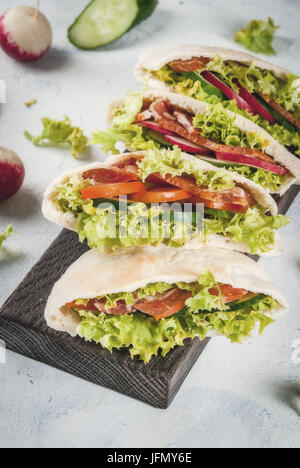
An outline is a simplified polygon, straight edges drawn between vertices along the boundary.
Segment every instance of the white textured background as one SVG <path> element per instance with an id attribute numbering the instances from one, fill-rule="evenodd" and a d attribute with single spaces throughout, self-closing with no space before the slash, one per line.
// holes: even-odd
<path id="1" fill-rule="evenodd" d="M 292 224 L 281 233 L 286 251 L 283 257 L 262 262 L 274 280 L 287 296 L 291 305 L 291 313 L 267 330 L 264 336 L 251 344 L 233 345 L 222 339 L 211 342 L 193 369 L 168 411 L 157 410 L 108 390 L 90 384 L 12 353 L 7 353 L 7 365 L 0 365 L 0 447 L 269 447 L 300 447 L 300 353 L 292 350 L 293 343 L 300 338 L 299 238 L 300 226 L 299 216 L 300 198 L 289 213 L 293 220 Z M 281 27 L 275 45 L 278 54 L 273 60 L 300 75 L 300 0 L 226 0 L 161 0 L 156 15 L 116 43 L 96 52 L 83 52 L 71 47 L 66 38 L 66 30 L 88 0 L 42 0 L 42 9 L 51 21 L 54 32 L 53 48 L 41 62 L 27 65 L 18 64 L 0 52 L 0 75 L 7 83 L 7 104 L 0 107 L 0 145 L 14 149 L 25 160 L 27 175 L 23 188 L 16 197 L 0 205 L 0 232 L 10 222 L 19 234 L 7 241 L 7 249 L 0 253 L 0 303 L 1 305 L 58 234 L 60 229 L 42 219 L 40 208 L 43 191 L 49 182 L 62 171 L 82 163 L 74 161 L 69 153 L 56 149 L 36 149 L 22 135 L 24 129 L 39 133 L 41 116 L 62 117 L 67 114 L 89 132 L 105 125 L 105 111 L 109 101 L 138 86 L 133 77 L 133 68 L 140 54 L 147 49 L 174 42 L 196 42 L 211 45 L 240 47 L 232 41 L 233 33 L 254 18 L 267 18 L 270 14 Z M 21 2 L 0 0 L 1 11 Z M 39 103 L 29 110 L 23 104 L 34 97 Z M 100 151 L 92 149 L 91 160 L 102 157 Z M 22 2 L 28 5 L 35 4 L 33 0 Z"/>

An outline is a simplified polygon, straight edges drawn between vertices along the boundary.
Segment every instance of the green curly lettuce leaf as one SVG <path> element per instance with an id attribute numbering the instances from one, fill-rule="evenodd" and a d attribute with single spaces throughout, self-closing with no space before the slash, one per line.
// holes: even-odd
<path id="1" fill-rule="evenodd" d="M 1 248 L 3 244 L 8 238 L 14 234 L 13 226 L 9 225 L 4 232 L 0 234 L 0 248 Z"/>
<path id="2" fill-rule="evenodd" d="M 198 313 L 200 311 L 212 311 L 218 309 L 226 309 L 224 304 L 222 298 L 221 294 L 218 296 L 211 295 L 209 291 L 216 286 L 216 281 L 212 273 L 208 271 L 207 273 L 203 274 L 199 282 L 201 286 L 200 290 L 198 292 L 194 290 L 193 293 L 193 297 L 187 300 L 186 305 L 189 310 L 194 313 Z M 190 291 L 189 287 L 186 288 Z"/>
<path id="3" fill-rule="evenodd" d="M 122 215 L 122 211 L 115 210 L 108 200 L 107 207 L 101 208 L 97 208 L 95 214 L 86 213 L 86 210 L 78 215 L 77 231 L 81 242 L 87 239 L 90 249 L 97 248 L 103 251 L 107 248 L 114 250 L 119 248 L 150 245 L 155 246 L 162 244 L 172 247 L 181 247 L 186 244 L 189 240 L 196 238 L 201 238 L 202 234 L 192 222 L 190 224 L 183 219 L 177 218 L 177 219 L 166 216 L 160 208 L 155 206 L 149 207 L 142 203 L 134 203 L 128 204 L 126 217 Z"/>
<path id="4" fill-rule="evenodd" d="M 115 349 L 127 348 L 132 358 L 136 356 L 146 364 L 150 362 L 151 358 L 161 352 L 161 356 L 166 356 L 168 352 L 176 346 L 183 346 L 185 339 L 198 337 L 202 340 L 212 331 L 228 338 L 234 343 L 241 343 L 250 336 L 258 324 L 261 335 L 264 329 L 274 321 L 266 313 L 279 307 L 278 302 L 267 296 L 253 306 L 241 306 L 240 310 L 232 312 L 224 310 L 213 312 L 198 310 L 195 314 L 188 307 L 175 315 L 158 321 L 139 312 L 122 316 L 115 316 L 103 313 L 96 316 L 92 312 L 80 311 L 81 322 L 77 329 L 78 335 L 87 341 L 93 341 L 100 344 L 111 352 Z M 206 304 L 207 300 L 197 298 L 199 305 Z M 196 300 L 194 306 L 197 307 Z"/>
<path id="5" fill-rule="evenodd" d="M 295 154 L 300 156 L 300 133 L 292 126 L 285 127 L 279 123 L 272 124 L 258 114 L 255 115 L 251 114 L 246 110 L 240 109 L 237 104 L 233 99 L 232 101 L 225 101 L 222 103 L 223 107 L 235 113 L 239 114 L 255 123 L 266 131 L 276 140 L 283 146 L 289 149 L 292 148 Z"/>
<path id="6" fill-rule="evenodd" d="M 258 169 L 247 166 L 231 166 L 226 169 L 230 171 L 236 172 L 245 177 L 260 185 L 264 188 L 269 190 L 273 193 L 277 193 L 280 189 L 284 183 L 288 181 L 291 175 L 288 173 L 282 176 L 274 173 L 272 173 L 262 169 Z"/>
<path id="7" fill-rule="evenodd" d="M 116 128 L 110 128 L 104 131 L 94 132 L 91 140 L 89 144 L 95 144 L 100 145 L 101 149 L 107 154 L 111 152 L 113 154 L 119 154 L 120 152 L 116 145 L 121 142 L 126 146 L 124 147 L 137 151 L 147 151 L 152 149 L 162 147 L 159 143 L 151 139 L 147 134 L 148 133 L 146 129 L 138 125 L 128 124 L 125 128 L 123 125 L 122 129 Z"/>
<path id="8" fill-rule="evenodd" d="M 176 73 L 166 66 L 160 71 L 165 78 L 165 82 L 173 87 L 176 92 L 204 101 L 212 106 L 213 112 L 211 119 L 216 119 L 214 126 L 219 128 L 210 128 L 211 123 L 209 118 L 206 128 L 208 138 L 213 138 L 215 131 L 220 142 L 242 146 L 264 149 L 267 145 L 267 140 L 259 134 L 242 132 L 234 124 L 233 117 L 227 116 L 221 106 L 250 120 L 265 130 L 282 145 L 300 155 L 300 134 L 295 127 L 279 123 L 271 124 L 259 115 L 252 115 L 247 111 L 239 108 L 236 102 L 223 99 L 205 92 L 200 81 L 195 81 L 186 78 L 184 74 Z M 151 131 L 134 123 L 136 116 L 142 109 L 142 93 L 129 93 L 125 99 L 123 106 L 115 109 L 114 125 L 105 131 L 99 131 L 94 133 L 90 144 L 99 144 L 104 152 L 116 154 L 120 152 L 116 144 L 122 142 L 128 148 L 138 151 L 147 151 L 155 148 L 160 149 L 164 148 L 162 142 L 153 136 Z M 229 86 L 237 87 L 233 81 L 237 74 L 236 67 L 244 73 L 248 68 L 238 64 L 225 63 L 218 55 L 208 66 L 216 69 L 225 73 L 227 69 L 228 73 Z M 295 100 L 288 91 L 294 82 L 296 76 L 292 75 L 287 80 L 290 84 L 286 83 L 282 88 L 282 94 L 285 94 L 287 100 Z M 198 125 L 206 123 L 207 119 L 204 114 Z M 231 77 L 231 67 L 236 70 Z M 227 81 L 222 75 L 222 80 Z M 258 73 L 262 72 L 257 68 Z"/>
<path id="9" fill-rule="evenodd" d="M 125 301 L 127 306 L 134 305 L 137 300 L 141 300 L 147 297 L 162 293 L 170 290 L 173 286 L 169 284 L 162 282 L 150 284 L 143 288 L 139 288 L 136 292 L 127 292 L 115 293 L 97 297 L 97 300 L 101 300 L 105 299 L 104 306 L 109 309 L 116 307 L 119 301 Z M 84 305 L 86 306 L 90 300 L 79 299 L 75 301 L 76 306 Z"/>
<path id="10" fill-rule="evenodd" d="M 201 114 L 197 114 L 194 118 L 194 127 L 201 129 L 201 134 L 205 137 L 211 139 L 216 142 L 239 147 L 247 147 L 253 149 L 263 150 L 269 146 L 269 142 L 261 133 L 245 132 L 239 129 L 236 125 L 236 116 L 226 112 L 221 104 L 210 106 L 210 112 L 205 112 Z"/>
<path id="11" fill-rule="evenodd" d="M 80 191 L 91 183 L 77 175 L 71 177 L 68 182 L 56 188 L 57 195 L 55 203 L 60 211 L 73 213 L 78 219 L 77 228 L 81 242 L 86 238 L 91 249 L 98 247 L 101 251 L 106 248 L 115 249 L 123 247 L 165 244 L 174 247 L 182 247 L 189 240 L 196 238 L 203 240 L 203 234 L 197 221 L 197 216 L 194 218 L 175 215 L 168 217 L 161 207 L 154 206 L 150 207 L 142 203 L 129 203 L 127 217 L 111 201 L 96 207 L 92 200 L 83 200 Z M 269 216 L 265 214 L 265 208 L 256 206 L 249 209 L 246 214 L 234 214 L 217 210 L 204 209 L 207 216 L 204 220 L 204 237 L 214 234 L 221 234 L 229 237 L 238 242 L 245 242 L 250 248 L 252 254 L 271 251 L 275 241 L 275 230 L 288 224 L 289 220 L 284 216 Z M 150 153 L 139 166 L 141 177 L 146 178 L 150 174 L 157 172 L 179 175 L 192 173 L 200 185 L 205 184 L 213 191 L 232 186 L 232 179 L 221 171 L 217 173 L 203 172 L 196 171 L 180 158 L 180 150 L 176 149 L 172 151 Z"/>
<path id="12" fill-rule="evenodd" d="M 226 217 L 220 216 L 215 216 L 212 210 L 205 209 L 205 212 L 212 215 L 204 221 L 205 237 L 214 234 L 221 234 L 238 242 L 245 242 L 250 248 L 250 253 L 253 254 L 269 252 L 275 244 L 275 232 L 276 230 L 289 224 L 290 220 L 285 215 L 270 216 L 265 213 L 265 208 L 258 206 L 248 209 L 246 214 L 227 215 Z"/>
<path id="13" fill-rule="evenodd" d="M 116 148 L 116 144 L 121 142 L 128 148 L 138 151 L 146 151 L 155 148 L 155 147 L 160 148 L 161 146 L 158 142 L 154 142 L 148 134 L 147 129 L 135 124 L 136 116 L 141 112 L 143 105 L 143 93 L 139 93 L 129 92 L 125 97 L 123 105 L 120 107 L 116 107 L 113 112 L 112 127 L 104 131 L 94 132 L 91 140 L 88 144 L 99 144 L 106 154 L 110 152 L 117 155 L 120 151 Z"/>
<path id="14" fill-rule="evenodd" d="M 202 275 L 198 282 L 190 283 L 182 283 L 170 284 L 163 282 L 152 283 L 144 287 L 132 292 L 125 292 L 115 293 L 97 297 L 96 300 L 101 300 L 105 299 L 105 307 L 109 309 L 116 307 L 119 301 L 125 301 L 127 306 L 133 305 L 138 301 L 150 296 L 153 297 L 176 287 L 183 290 L 192 292 L 195 301 L 190 300 L 186 304 L 192 311 L 196 312 L 199 310 L 211 310 L 219 308 L 224 308 L 224 304 L 220 297 L 213 296 L 209 292 L 210 288 L 217 287 L 216 281 L 212 273 L 208 271 Z M 89 301 L 88 299 L 79 299 L 75 301 L 76 306 L 87 305 Z M 197 301 L 198 306 L 195 305 Z"/>
<path id="15" fill-rule="evenodd" d="M 84 179 L 79 175 L 72 175 L 69 179 L 65 184 L 59 185 L 56 188 L 56 198 L 55 202 L 60 211 L 64 213 L 69 212 L 76 214 L 78 214 L 84 210 L 92 207 L 92 203 L 91 200 L 83 200 L 81 196 L 81 190 L 91 185 L 91 181 Z M 96 210 L 92 210 L 93 214 Z"/>
<path id="16" fill-rule="evenodd" d="M 143 105 L 143 93 L 138 93 L 130 92 L 124 97 L 124 102 L 122 106 L 115 109 L 112 121 L 113 126 L 120 128 L 126 128 L 129 124 L 133 124 L 136 119 L 137 114 L 141 112 Z"/>
<path id="17" fill-rule="evenodd" d="M 205 86 L 205 82 L 201 81 L 197 75 L 190 73 L 179 73 L 173 70 L 167 65 L 161 69 L 157 71 L 151 72 L 152 76 L 160 81 L 164 82 L 168 86 L 172 87 L 175 92 L 189 97 L 194 98 L 200 101 L 204 101 L 210 104 L 214 104 L 220 102 L 224 96 L 220 91 L 219 94 L 217 89 L 216 94 L 211 92 L 210 85 L 206 88 Z"/>
<path id="18" fill-rule="evenodd" d="M 33 136 L 27 130 L 23 133 L 35 146 L 44 146 L 53 145 L 58 146 L 62 144 L 66 144 L 70 146 L 72 154 L 75 158 L 81 153 L 85 152 L 87 149 L 87 138 L 79 127 L 73 127 L 70 120 L 67 116 L 64 121 L 52 120 L 48 118 L 42 118 L 43 128 L 42 133 L 38 136 Z"/>
<path id="19" fill-rule="evenodd" d="M 92 200 L 83 200 L 80 193 L 82 188 L 90 185 L 89 180 L 84 180 L 77 175 L 72 177 L 65 184 L 57 186 L 56 190 L 57 194 L 55 202 L 58 209 L 64 213 L 71 212 L 78 218 L 77 229 L 81 242 L 87 239 L 90 248 L 99 248 L 102 252 L 106 248 L 114 250 L 120 247 L 125 247 L 163 244 L 174 247 L 181 247 L 189 240 L 202 237 L 202 233 L 194 222 L 192 217 L 173 216 L 158 206 L 148 206 L 143 203 L 126 203 L 116 204 L 109 200 L 102 200 L 96 207 Z M 127 210 L 125 216 L 123 210 Z"/>
<path id="20" fill-rule="evenodd" d="M 256 67 L 253 63 L 247 66 L 234 62 L 225 61 L 218 55 L 207 64 L 206 69 L 217 73 L 222 81 L 229 85 L 234 91 L 239 92 L 239 88 L 235 81 L 238 80 L 240 84 L 244 87 L 251 93 L 259 92 L 272 97 L 275 101 L 284 106 L 287 111 L 294 112 L 298 117 L 300 114 L 300 91 L 296 81 L 299 77 L 290 73 L 285 80 L 277 76 L 271 71 Z"/>
<path id="21" fill-rule="evenodd" d="M 286 120 L 283 125 L 280 121 L 274 124 L 269 123 L 266 119 L 257 114 L 251 114 L 246 110 L 241 109 L 234 100 L 230 101 L 225 96 L 220 97 L 204 91 L 203 84 L 195 74 L 180 73 L 173 71 L 170 67 L 166 66 L 157 72 L 152 73 L 158 79 L 171 87 L 176 92 L 210 104 L 216 104 L 220 103 L 226 108 L 247 118 L 265 130 L 276 140 L 282 145 L 300 155 L 300 133 L 293 125 L 289 125 Z M 271 95 L 276 100 L 289 110 L 300 116 L 300 93 L 296 85 L 297 76 L 290 74 L 285 81 L 275 76 L 271 72 L 259 69 L 253 65 L 246 67 L 235 62 L 224 62 L 220 56 L 216 56 L 207 66 L 208 70 L 218 73 L 223 81 L 238 92 L 238 88 L 234 80 L 238 79 L 241 84 L 252 93 L 256 91 Z"/>
<path id="22" fill-rule="evenodd" d="M 247 49 L 257 53 L 261 53 L 267 55 L 275 55 L 275 51 L 272 46 L 275 34 L 277 30 L 281 26 L 276 26 L 273 19 L 269 17 L 267 22 L 262 20 L 254 20 L 249 23 L 245 29 L 242 29 L 236 32 L 234 37 L 235 41 L 240 43 Z"/>
<path id="23" fill-rule="evenodd" d="M 148 152 L 142 160 L 138 164 L 140 178 L 145 182 L 148 177 L 149 176 L 154 173 L 159 173 L 163 176 L 169 175 L 173 176 L 192 175 L 199 186 L 207 186 L 209 190 L 217 191 L 231 188 L 235 185 L 232 178 L 225 170 L 213 171 L 205 171 L 196 168 L 192 161 L 186 160 L 182 157 L 182 151 L 176 146 L 173 150 L 160 150 L 155 149 Z"/>

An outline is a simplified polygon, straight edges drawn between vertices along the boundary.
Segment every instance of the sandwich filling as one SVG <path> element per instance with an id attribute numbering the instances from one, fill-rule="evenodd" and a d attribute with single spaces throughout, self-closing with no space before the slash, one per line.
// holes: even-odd
<path id="1" fill-rule="evenodd" d="M 78 335 L 87 341 L 93 341 L 112 351 L 114 349 L 128 348 L 132 357 L 137 356 L 147 364 L 160 350 L 164 357 L 176 345 L 182 346 L 185 339 L 198 337 L 202 340 L 212 331 L 229 338 L 232 342 L 239 343 L 251 336 L 252 331 L 258 326 L 261 334 L 273 320 L 268 313 L 281 307 L 277 301 L 269 296 L 235 288 L 228 284 L 221 284 L 216 281 L 212 273 L 208 272 L 202 275 L 199 282 L 170 284 L 164 283 L 154 283 L 133 292 L 124 292 L 102 296 L 91 299 L 78 299 L 64 305 L 63 310 L 67 313 L 71 311 L 81 318 L 77 331 Z"/>
<path id="2" fill-rule="evenodd" d="M 100 144 L 104 151 L 117 153 L 118 142 L 123 142 L 127 148 L 134 150 L 148 150 L 154 148 L 172 148 L 177 147 L 186 152 L 208 161 L 212 164 L 239 173 L 262 186 L 273 193 L 280 191 L 281 187 L 290 179 L 291 173 L 266 153 L 270 142 L 260 133 L 246 132 L 240 130 L 235 124 L 236 116 L 227 112 L 220 103 L 211 107 L 210 111 L 195 115 L 189 113 L 181 108 L 173 105 L 166 99 L 144 99 L 142 94 L 130 93 L 125 99 L 124 104 L 116 109 L 112 120 L 113 128 L 93 134 L 92 143 Z"/>
<path id="3" fill-rule="evenodd" d="M 191 240 L 196 239 L 203 241 L 213 234 L 220 234 L 240 243 L 246 243 L 251 253 L 267 253 L 275 247 L 275 231 L 290 222 L 284 215 L 272 216 L 266 213 L 266 209 L 258 204 L 247 190 L 235 184 L 230 174 L 222 169 L 215 171 L 196 168 L 192 159 L 183 158 L 182 152 L 178 148 L 174 150 L 156 150 L 148 151 L 145 156 L 129 155 L 109 167 L 87 170 L 81 175 L 72 176 L 63 184 L 56 187 L 55 203 L 58 209 L 64 213 L 70 212 L 77 217 L 77 230 L 81 240 L 87 239 L 90 248 L 97 247 L 101 250 L 123 247 L 164 244 L 173 247 L 181 247 Z M 199 204 L 204 205 L 204 221 L 199 223 Z"/>
<path id="4" fill-rule="evenodd" d="M 212 59 L 195 57 L 189 60 L 178 60 L 171 62 L 158 71 L 148 71 L 149 75 L 163 82 L 177 92 L 211 104 L 221 103 L 225 107 L 246 117 L 262 127 L 284 146 L 296 155 L 300 156 L 300 89 L 297 75 L 290 74 L 284 79 L 277 76 L 271 71 L 259 68 L 253 64 L 249 66 L 235 61 L 224 61 L 219 55 Z"/>

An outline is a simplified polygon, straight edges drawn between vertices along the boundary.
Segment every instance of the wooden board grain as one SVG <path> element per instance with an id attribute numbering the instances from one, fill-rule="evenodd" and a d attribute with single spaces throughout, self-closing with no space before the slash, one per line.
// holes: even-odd
<path id="1" fill-rule="evenodd" d="M 64 230 L 47 251 L 8 300 L 0 312 L 0 339 L 4 340 L 8 349 L 68 372 L 99 385 L 118 391 L 160 408 L 167 408 L 176 394 L 185 378 L 206 345 L 208 340 L 201 343 L 198 339 L 188 341 L 183 348 L 178 347 L 169 353 L 166 358 L 159 357 L 154 359 L 146 366 L 136 358 L 132 360 L 126 350 L 110 352 L 93 343 L 86 343 L 79 338 L 73 338 L 64 333 L 60 333 L 48 328 L 43 314 L 47 300 L 54 284 L 74 261 L 87 251 L 87 246 L 79 243 L 77 234 Z"/>
<path id="2" fill-rule="evenodd" d="M 87 245 L 79 243 L 77 234 L 64 230 L 39 261 L 4 305 L 0 312 L 0 339 L 4 340 L 8 349 L 72 374 L 99 385 L 115 390 L 159 408 L 167 408 L 170 404 L 193 366 L 209 341 L 187 340 L 184 347 L 178 347 L 171 351 L 165 358 L 159 357 L 153 358 L 149 364 L 145 365 L 136 358 L 132 360 L 126 350 L 110 352 L 93 343 L 86 343 L 79 338 L 73 338 L 64 333 L 60 333 L 48 328 L 43 315 L 46 303 L 54 284 L 72 263 L 87 251 Z M 278 202 L 281 213 L 286 213 L 299 191 L 299 187 L 294 187 Z"/>

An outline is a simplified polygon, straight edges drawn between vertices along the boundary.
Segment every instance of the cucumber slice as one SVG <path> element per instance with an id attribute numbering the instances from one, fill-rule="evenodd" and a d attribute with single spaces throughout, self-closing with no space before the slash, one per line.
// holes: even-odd
<path id="1" fill-rule="evenodd" d="M 172 147 L 172 144 L 166 140 L 166 138 L 161 134 L 153 130 L 147 129 L 146 131 L 148 136 L 156 142 L 165 147 Z"/>
<path id="2" fill-rule="evenodd" d="M 238 310 L 247 308 L 255 305 L 260 302 L 260 301 L 266 297 L 264 294 L 255 294 L 252 298 L 248 299 L 244 299 L 239 301 L 235 301 L 229 304 L 228 303 L 229 309 L 229 311 L 238 311 Z"/>
<path id="3" fill-rule="evenodd" d="M 217 88 L 211 84 L 203 78 L 200 72 L 189 72 L 184 74 L 187 78 L 191 79 L 195 82 L 200 81 L 203 90 L 209 95 L 214 95 L 223 100 L 227 100 L 226 96 Z"/>
<path id="4" fill-rule="evenodd" d="M 296 127 L 287 120 L 270 106 L 262 99 L 259 95 L 255 94 L 255 99 L 267 110 L 277 121 L 279 123 L 288 130 L 293 133 L 296 131 Z"/>
<path id="5" fill-rule="evenodd" d="M 254 166 L 249 164 L 233 162 L 227 161 L 219 160 L 215 158 L 207 156 L 203 156 L 201 154 L 198 158 L 208 162 L 213 165 L 217 166 L 218 167 L 238 167 L 245 166 L 250 167 L 257 170 L 257 169 L 261 169 L 256 166 Z"/>
<path id="6" fill-rule="evenodd" d="M 213 216 L 215 218 L 221 218 L 230 220 L 234 218 L 235 214 L 233 213 L 222 210 L 207 208 L 205 206 L 204 210 L 204 214 L 209 216 Z"/>
<path id="7" fill-rule="evenodd" d="M 156 8 L 158 4 L 158 0 L 138 0 L 139 13 L 132 27 L 133 27 L 139 24 L 145 20 L 152 15 Z"/>
<path id="8" fill-rule="evenodd" d="M 116 40 L 125 34 L 133 25 L 138 18 L 139 12 L 138 0 L 93 0 L 78 17 L 68 31 L 68 38 L 72 44 L 79 48 L 88 50 L 98 48 L 108 44 Z"/>

